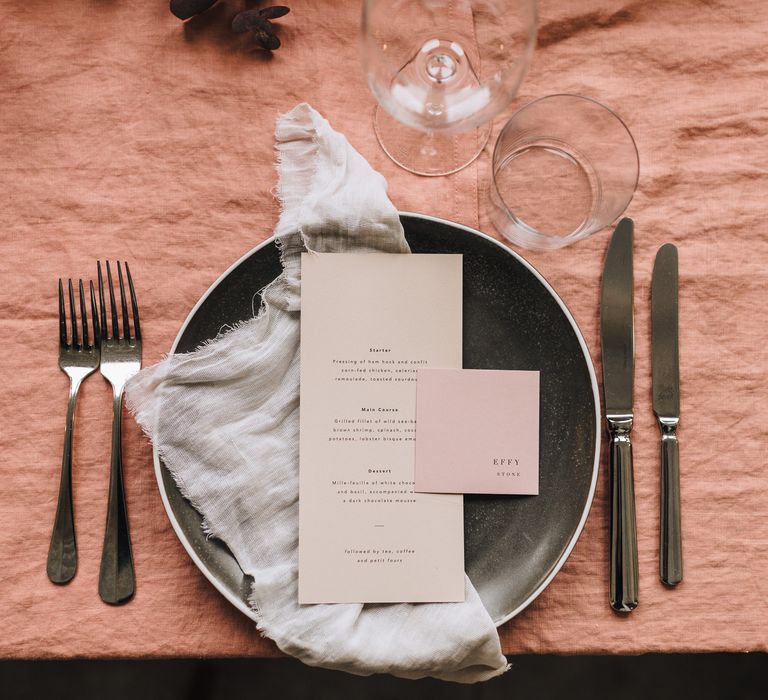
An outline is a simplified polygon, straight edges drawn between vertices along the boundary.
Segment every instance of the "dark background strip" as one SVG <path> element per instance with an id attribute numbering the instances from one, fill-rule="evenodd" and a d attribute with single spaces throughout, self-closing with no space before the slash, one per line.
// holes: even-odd
<path id="1" fill-rule="evenodd" d="M 361 678 L 338 672 L 310 668 L 292 659 L 187 659 L 148 661 L 106 660 L 40 661 L 0 661 L 0 694 L 5 700 L 53 698 L 167 700 L 233 700 L 244 697 L 323 700 L 350 697 L 366 700 L 490 700 L 514 698 L 565 698 L 575 700 L 602 698 L 637 700 L 679 698 L 747 700 L 768 698 L 768 654 L 752 654 L 646 655 L 633 657 L 528 655 L 511 657 L 512 668 L 506 675 L 483 684 L 464 686 L 427 679 L 414 682 L 383 676 Z"/>

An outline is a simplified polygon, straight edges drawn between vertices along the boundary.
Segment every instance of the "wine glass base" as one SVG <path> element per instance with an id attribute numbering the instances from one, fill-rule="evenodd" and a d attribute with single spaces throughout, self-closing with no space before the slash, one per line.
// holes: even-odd
<path id="1" fill-rule="evenodd" d="M 444 134 L 432 132 L 425 132 L 406 126 L 395 119 L 385 110 L 377 105 L 373 118 L 375 134 L 383 150 L 397 165 L 412 173 L 425 176 L 439 176 L 446 175 L 459 171 L 474 161 L 483 150 L 490 136 L 491 124 L 489 123 L 470 131 L 453 134 Z"/>

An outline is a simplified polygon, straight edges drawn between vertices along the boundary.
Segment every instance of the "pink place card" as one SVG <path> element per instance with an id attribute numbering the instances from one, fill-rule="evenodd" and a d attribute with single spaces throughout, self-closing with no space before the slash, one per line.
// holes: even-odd
<path id="1" fill-rule="evenodd" d="M 416 492 L 537 495 L 539 491 L 539 371 L 447 369 L 419 369 L 417 381 L 415 488 Z"/>

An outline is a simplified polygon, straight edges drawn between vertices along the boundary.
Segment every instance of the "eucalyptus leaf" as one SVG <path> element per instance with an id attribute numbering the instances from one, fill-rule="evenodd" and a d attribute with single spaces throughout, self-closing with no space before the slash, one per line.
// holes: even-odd
<path id="1" fill-rule="evenodd" d="M 281 43 L 278 37 L 274 34 L 270 34 L 263 30 L 256 30 L 254 33 L 254 41 L 267 50 L 271 51 L 280 47 Z"/>
<path id="2" fill-rule="evenodd" d="M 259 10 L 259 13 L 264 17 L 268 19 L 275 19 L 284 16 L 290 12 L 290 8 L 286 6 L 272 6 Z"/>
<path id="3" fill-rule="evenodd" d="M 214 5 L 219 0 L 170 0 L 170 12 L 180 19 L 185 20 L 204 12 Z"/>
<path id="4" fill-rule="evenodd" d="M 254 29 L 263 28 L 265 23 L 268 21 L 266 17 L 263 17 L 260 10 L 256 9 L 242 11 L 234 17 L 232 21 L 232 29 L 236 32 L 240 33 Z"/>

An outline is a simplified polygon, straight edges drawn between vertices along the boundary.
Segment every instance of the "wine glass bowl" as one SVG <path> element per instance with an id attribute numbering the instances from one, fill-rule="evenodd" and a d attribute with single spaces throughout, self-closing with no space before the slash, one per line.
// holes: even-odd
<path id="1" fill-rule="evenodd" d="M 536 31 L 536 0 L 365 0 L 363 8 L 362 37 L 363 63 L 369 87 L 386 115 L 377 110 L 376 132 L 383 147 L 399 164 L 417 173 L 422 169 L 451 172 L 471 162 L 486 142 L 489 130 L 488 122 L 508 105 L 516 93 L 527 69 L 533 49 Z M 471 145 L 468 149 L 460 146 L 461 138 L 450 135 L 464 134 L 463 140 Z M 422 163 L 402 162 L 418 156 Z M 472 152 L 472 158 L 465 162 L 467 150 Z"/>

